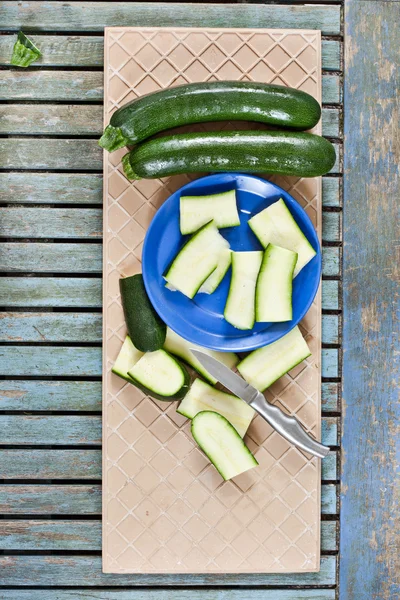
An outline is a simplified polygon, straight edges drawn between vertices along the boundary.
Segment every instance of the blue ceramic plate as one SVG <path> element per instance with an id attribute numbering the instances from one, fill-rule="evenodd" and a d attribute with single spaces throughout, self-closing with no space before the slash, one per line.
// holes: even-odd
<path id="1" fill-rule="evenodd" d="M 318 289 L 321 275 L 321 250 L 316 232 L 304 209 L 286 192 L 276 185 L 257 177 L 243 174 L 231 173 L 210 175 L 189 183 L 173 194 L 158 210 L 147 232 L 144 244 L 142 261 L 144 283 L 153 306 L 165 323 L 181 336 L 193 343 L 220 351 L 249 351 L 276 341 L 298 324 L 310 307 Z M 301 229 L 317 252 L 316 256 L 306 265 L 295 279 L 293 285 L 293 321 L 281 323 L 258 323 L 252 330 L 244 331 L 236 329 L 223 319 L 223 314 L 230 283 L 231 269 L 217 289 L 212 295 L 197 294 L 192 301 L 177 291 L 170 291 L 165 287 L 164 272 L 188 237 L 181 235 L 179 225 L 179 203 L 181 195 L 205 195 L 235 189 L 241 222 L 240 226 L 220 230 L 221 234 L 229 241 L 232 251 L 246 251 L 263 249 L 247 223 L 250 217 L 282 198 Z"/>

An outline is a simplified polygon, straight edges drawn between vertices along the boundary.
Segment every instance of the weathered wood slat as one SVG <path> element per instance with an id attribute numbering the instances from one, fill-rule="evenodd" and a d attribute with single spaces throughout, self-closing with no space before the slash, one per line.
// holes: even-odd
<path id="1" fill-rule="evenodd" d="M 103 128 L 103 107 L 98 105 L 59 105 L 41 104 L 37 105 L 31 104 L 6 104 L 0 106 L 0 134 L 29 135 L 101 135 Z M 336 108 L 323 108 L 322 115 L 322 132 L 326 137 L 341 138 L 340 121 L 340 111 Z"/>
<path id="2" fill-rule="evenodd" d="M 91 244 L 71 243 L 40 243 L 8 242 L 0 244 L 0 272 L 13 272 L 62 273 L 102 273 L 102 245 L 95 243 Z M 340 271 L 339 247 L 323 247 L 323 275 L 338 276 Z"/>
<path id="3" fill-rule="evenodd" d="M 1 346 L 0 351 L 0 375 L 11 376 L 101 376 L 101 348 L 91 347 L 7 346 Z M 322 349 L 322 376 L 329 378 L 338 377 L 338 351 L 334 349 Z"/>
<path id="4" fill-rule="evenodd" d="M 341 241 L 341 213 L 337 212 L 324 212 L 322 219 L 322 237 L 323 241 L 332 242 L 337 242 Z"/>
<path id="5" fill-rule="evenodd" d="M 33 35 L 29 36 L 41 51 L 43 56 L 34 64 L 47 66 L 64 67 L 70 66 L 89 67 L 103 67 L 104 40 L 103 36 L 67 35 L 52 36 L 46 35 Z M 322 70 L 341 70 L 341 47 L 338 41 L 322 39 Z M 0 39 L 0 66 L 9 65 L 15 39 L 15 35 L 2 35 Z"/>
<path id="6" fill-rule="evenodd" d="M 103 204 L 103 179 L 101 174 L 49 173 L 15 173 L 0 173 L 0 203 L 22 204 Z M 331 182 L 337 180 L 331 178 L 329 182 L 324 183 L 324 198 L 330 202 L 336 202 L 335 197 L 336 193 Z"/>
<path id="7" fill-rule="evenodd" d="M 153 589 L 109 590 L 97 590 L 94 598 L 93 590 L 75 588 L 71 590 L 59 590 L 55 591 L 45 590 L 6 590 L 2 590 L 4 600 L 94 600 L 150 600 L 176 600 L 179 594 L 179 600 L 244 600 L 300 600 L 335 600 L 335 589 L 302 589 L 298 588 L 288 589 L 238 589 L 218 590 L 212 589 L 190 590 L 180 589 L 179 591 L 166 589 L 160 590 Z"/>
<path id="8" fill-rule="evenodd" d="M 321 560 L 321 570 L 316 573 L 276 574 L 266 574 L 182 575 L 157 575 L 135 574 L 131 575 L 109 574 L 102 573 L 100 556 L 0 556 L 0 565 L 3 586 L 20 586 L 22 580 L 26 586 L 54 585 L 56 581 L 58 586 L 113 586 L 118 587 L 150 585 L 155 587 L 162 586 L 182 585 L 186 587 L 206 585 L 222 586 L 237 586 L 241 588 L 251 585 L 263 586 L 316 585 L 335 585 L 336 556 L 324 556 Z M 176 598 L 181 593 L 175 589 Z"/>
<path id="9" fill-rule="evenodd" d="M 0 444 L 27 445 L 41 444 L 62 445 L 96 445 L 101 444 L 101 416 L 55 415 L 28 416 L 22 415 L 0 415 Z M 326 445 L 337 446 L 337 417 L 323 417 L 322 422 L 322 440 Z"/>
<path id="10" fill-rule="evenodd" d="M 171 3 L 159 4 L 156 12 L 148 3 L 96 2 L 95 11 L 91 2 L 72 3 L 67 5 L 59 2 L 29 1 L 23 3 L 12 1 L 3 1 L 0 13 L 0 22 L 5 30 L 17 31 L 21 28 L 37 32 L 44 31 L 102 31 L 105 26 L 146 26 L 203 27 L 205 23 L 213 27 L 249 27 L 282 28 L 300 28 L 321 30 L 324 35 L 336 35 L 340 33 L 340 7 L 331 5 L 325 6 L 245 5 L 228 5 L 196 4 L 195 10 L 189 10 L 186 4 Z"/>
<path id="11" fill-rule="evenodd" d="M 22 411 L 26 412 L 35 411 L 101 411 L 102 406 L 101 389 L 101 382 L 70 381 L 0 380 L 0 411 Z M 338 398 L 338 383 L 322 383 L 322 410 L 329 412 L 337 412 Z"/>
<path id="12" fill-rule="evenodd" d="M 54 521 L 40 520 L 8 520 L 0 519 L 0 534 L 2 542 L 2 549 L 6 551 L 15 550 L 54 550 L 63 551 L 67 550 L 82 551 L 101 551 L 101 522 L 92 520 L 87 521 L 61 520 Z M 336 536 L 337 532 L 337 523 L 333 521 L 322 521 L 321 526 L 321 552 L 331 552 L 337 550 Z"/>
<path id="13" fill-rule="evenodd" d="M 102 306 L 101 290 L 102 286 L 101 280 L 92 278 L 34 277 L 21 278 L 17 277 L 3 277 L 0 288 L 0 306 L 7 307 L 71 307 L 98 308 Z M 329 280 L 322 283 L 322 308 L 328 310 L 339 310 L 339 282 L 335 280 Z"/>
<path id="14" fill-rule="evenodd" d="M 71 342 L 75 343 L 90 342 L 102 342 L 102 316 L 97 313 L 4 313 L 0 312 L 0 342 Z M 330 344 L 338 344 L 338 315 L 324 315 L 322 321 L 323 343 Z"/>
<path id="15" fill-rule="evenodd" d="M 91 485 L 11 485 L 3 484 L 0 488 L 0 514 L 11 516 L 15 514 L 32 515 L 84 515 L 101 516 L 102 511 L 101 494 L 101 486 L 97 484 Z M 337 511 L 337 489 L 335 484 L 324 484 L 321 488 L 321 511 L 323 515 L 335 515 Z"/>
<path id="16" fill-rule="evenodd" d="M 9 207 L 0 209 L 1 236 L 9 238 L 77 238 L 102 239 L 102 209 L 79 209 L 27 208 Z M 327 236 L 331 237 L 336 235 L 337 229 L 337 224 L 332 222 L 331 215 L 336 213 L 329 213 L 325 227 Z"/>
<path id="17" fill-rule="evenodd" d="M 343 404 L 344 408 L 342 444 L 344 451 L 341 508 L 342 517 L 341 539 L 340 598 L 377 598 L 388 600 L 400 597 L 399 560 L 400 521 L 399 517 L 399 425 L 400 419 L 399 386 L 400 346 L 399 339 L 400 245 L 399 209 L 400 187 L 400 148 L 399 125 L 400 102 L 398 81 L 400 2 L 360 2 L 349 0 L 345 3 L 346 101 L 345 127 L 346 135 L 346 177 L 344 187 L 345 224 L 344 233 L 343 311 L 344 316 L 343 347 L 346 358 L 343 365 Z"/>
<path id="18" fill-rule="evenodd" d="M 8 70 L 2 72 L 2 77 L 0 81 L 0 100 L 10 100 L 73 101 L 101 102 L 103 98 L 103 73 L 94 71 L 40 71 Z M 326 104 L 335 104 L 341 102 L 340 76 L 332 74 L 322 76 L 322 102 Z"/>
<path id="19" fill-rule="evenodd" d="M 0 163 L 2 168 L 13 169 L 25 169 L 38 170 L 42 169 L 79 170 L 86 171 L 101 170 L 103 162 L 103 151 L 98 145 L 97 140 L 91 139 L 53 139 L 43 138 L 35 142 L 35 152 L 33 152 L 33 142 L 28 138 L 2 138 L 0 142 Z M 341 148 L 340 144 L 335 144 L 337 159 L 330 173 L 339 173 L 341 168 Z"/>
<path id="20" fill-rule="evenodd" d="M 15 204 L 94 204 L 102 204 L 102 175 L 93 174 L 57 173 L 21 173 L 16 172 L 12 173 L 0 173 L 0 203 Z M 341 206 L 340 193 L 340 178 L 328 177 L 322 177 L 323 191 L 323 206 L 336 207 Z"/>

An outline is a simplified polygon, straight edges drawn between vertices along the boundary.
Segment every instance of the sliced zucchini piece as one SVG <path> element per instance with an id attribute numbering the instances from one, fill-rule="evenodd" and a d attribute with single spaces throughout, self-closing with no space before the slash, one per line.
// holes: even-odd
<path id="1" fill-rule="evenodd" d="M 292 320 L 292 288 L 293 274 L 297 260 L 297 253 L 269 243 L 264 253 L 263 259 L 257 281 L 256 290 L 256 322 L 282 322 Z"/>
<path id="2" fill-rule="evenodd" d="M 238 226 L 240 222 L 236 201 L 236 194 L 234 189 L 229 191 L 205 196 L 181 196 L 180 201 L 180 230 L 183 235 L 192 233 L 196 231 L 205 224 L 213 220 L 215 224 L 218 228 L 222 228 Z"/>
<path id="3" fill-rule="evenodd" d="M 220 235 L 216 226 L 213 222 L 210 222 L 193 235 L 178 253 L 164 276 L 165 280 L 171 285 L 189 298 L 193 298 L 203 283 L 218 266 L 218 261 L 221 250 L 225 248 L 229 248 L 229 243 Z"/>
<path id="4" fill-rule="evenodd" d="M 302 269 L 316 254 L 316 252 L 297 224 L 282 198 L 254 216 L 248 221 L 249 225 L 265 249 L 270 244 L 277 245 L 297 253 L 298 257 L 294 272 L 294 278 Z"/>
<path id="5" fill-rule="evenodd" d="M 180 358 L 188 364 L 213 385 L 217 384 L 217 380 L 209 374 L 192 352 L 191 349 L 197 349 L 217 359 L 229 368 L 235 367 L 240 360 L 236 354 L 228 352 L 220 352 L 205 348 L 189 342 L 180 336 L 167 326 L 167 333 L 164 348 L 166 350 L 172 354 Z"/>
<path id="6" fill-rule="evenodd" d="M 206 411 L 213 411 L 225 417 L 234 427 L 241 437 L 243 438 L 254 416 L 255 412 L 247 403 L 235 396 L 221 391 L 198 379 L 196 379 L 193 383 L 188 393 L 179 405 L 177 412 L 192 420 L 199 412 Z"/>
<path id="7" fill-rule="evenodd" d="M 237 368 L 242 376 L 246 381 L 257 389 L 262 392 L 270 386 L 278 379 L 312 354 L 298 327 L 295 327 L 287 334 L 278 340 L 262 348 L 256 350 L 249 354 L 244 360 L 240 362 Z"/>
<path id="8" fill-rule="evenodd" d="M 199 446 L 219 472 L 224 480 L 229 480 L 258 465 L 257 461 L 245 444 L 236 430 L 225 417 L 215 412 L 207 411 L 202 411 L 193 418 L 191 426 L 191 430 L 193 437 Z"/>
<path id="9" fill-rule="evenodd" d="M 218 261 L 218 266 L 205 281 L 202 285 L 198 291 L 198 293 L 212 294 L 218 287 L 222 281 L 226 274 L 231 264 L 231 249 L 223 249 L 220 254 Z"/>
<path id="10" fill-rule="evenodd" d="M 113 367 L 112 372 L 124 379 L 132 383 L 132 379 L 128 376 L 128 371 L 135 366 L 135 364 L 143 357 L 143 352 L 139 351 L 134 345 L 131 340 L 127 335 L 123 344 Z"/>
<path id="11" fill-rule="evenodd" d="M 232 325 L 238 329 L 244 330 L 248 330 L 253 328 L 255 321 L 255 296 L 256 284 L 263 256 L 263 251 L 252 251 L 248 252 L 232 252 L 232 274 L 230 287 L 224 313 L 225 319 Z"/>
<path id="12" fill-rule="evenodd" d="M 128 375 L 132 378 L 132 383 L 148 395 L 160 400 L 166 401 L 170 401 L 182 399 L 187 393 L 189 386 L 190 378 L 186 368 L 168 353 L 164 350 L 158 350 L 154 352 L 144 354 L 140 360 L 128 371 Z"/>

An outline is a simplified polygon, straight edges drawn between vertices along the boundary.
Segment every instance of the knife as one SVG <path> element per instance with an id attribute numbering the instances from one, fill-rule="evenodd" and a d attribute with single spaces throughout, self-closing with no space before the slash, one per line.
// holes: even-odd
<path id="1" fill-rule="evenodd" d="M 209 373 L 234 394 L 246 402 L 266 420 L 276 431 L 293 444 L 311 454 L 320 458 L 324 458 L 330 451 L 329 447 L 325 446 L 317 441 L 306 432 L 295 417 L 287 415 L 278 407 L 269 403 L 261 392 L 249 384 L 241 377 L 219 361 L 212 357 L 198 350 L 191 349 L 191 351 Z"/>

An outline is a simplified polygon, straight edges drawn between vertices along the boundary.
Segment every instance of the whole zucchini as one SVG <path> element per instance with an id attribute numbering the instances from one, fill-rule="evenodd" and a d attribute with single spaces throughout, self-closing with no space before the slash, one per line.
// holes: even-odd
<path id="1" fill-rule="evenodd" d="M 174 127 L 196 123 L 232 120 L 252 121 L 299 130 L 312 129 L 320 119 L 321 109 L 317 100 L 305 92 L 279 85 L 248 82 L 225 81 L 221 82 L 212 82 L 188 84 L 160 91 L 134 100 L 118 109 L 112 116 L 110 122 L 99 142 L 100 146 L 111 152 L 127 145 L 133 145 L 157 133 Z"/>
<path id="2" fill-rule="evenodd" d="M 234 171 L 255 173 L 257 172 L 305 177 L 313 177 L 325 174 L 333 167 L 336 157 L 334 146 L 323 137 L 307 133 L 274 131 L 240 131 L 232 132 L 194 133 L 180 134 L 158 138 L 145 142 L 124 156 L 122 161 L 125 174 L 128 179 L 157 178 L 183 173 L 226 172 Z"/>

